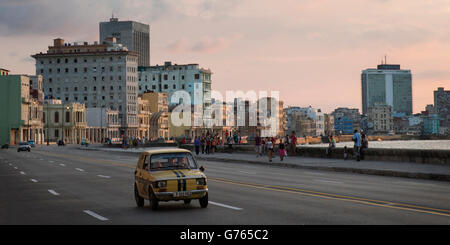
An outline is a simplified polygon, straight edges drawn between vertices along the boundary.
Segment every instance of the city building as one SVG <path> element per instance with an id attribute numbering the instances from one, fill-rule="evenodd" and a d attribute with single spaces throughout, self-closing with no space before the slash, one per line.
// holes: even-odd
<path id="1" fill-rule="evenodd" d="M 116 43 L 115 38 L 110 38 L 103 44 L 88 44 L 87 42 L 65 43 L 63 39 L 56 38 L 53 45 L 49 47 L 46 53 L 41 52 L 32 56 L 36 61 L 36 74 L 43 75 L 44 92 L 48 98 L 53 98 L 60 99 L 65 103 L 84 103 L 87 108 L 92 108 L 105 107 L 110 109 L 119 111 L 119 118 L 121 126 L 121 134 L 128 136 L 138 136 L 137 99 L 138 95 L 137 68 L 137 53 L 128 50 L 120 44 Z"/>
<path id="2" fill-rule="evenodd" d="M 86 130 L 87 126 L 86 119 L 86 109 L 84 104 L 78 103 L 62 103 L 62 101 L 57 99 L 46 99 L 44 102 L 43 114 L 45 135 L 45 142 L 56 142 L 60 140 L 70 144 L 80 144 L 82 139 L 86 137 Z"/>
<path id="3" fill-rule="evenodd" d="M 290 135 L 292 131 L 295 131 L 296 136 L 300 137 L 311 136 L 316 136 L 316 129 L 317 123 L 310 117 L 303 112 L 301 111 L 296 110 L 292 110 L 290 111 L 286 111 L 287 119 L 287 130 L 286 134 Z"/>
<path id="4" fill-rule="evenodd" d="M 139 95 L 142 100 L 148 101 L 149 113 L 151 113 L 149 120 L 150 124 L 149 138 L 152 140 L 162 139 L 167 140 L 169 139 L 169 109 L 168 94 L 164 92 L 155 92 L 149 91 Z"/>
<path id="5" fill-rule="evenodd" d="M 139 97 L 138 100 L 138 112 L 139 128 L 138 138 L 142 140 L 143 139 L 150 139 L 150 119 L 151 115 L 150 108 L 150 103 L 148 100 L 144 100 Z"/>
<path id="6" fill-rule="evenodd" d="M 443 86 L 438 88 L 438 89 L 434 91 L 434 106 L 439 117 L 440 121 L 440 130 L 441 130 L 440 134 L 446 135 L 450 134 L 450 90 L 444 90 Z"/>
<path id="7" fill-rule="evenodd" d="M 325 134 L 326 136 L 330 136 L 335 135 L 334 120 L 334 116 L 330 114 L 324 114 L 324 128 Z"/>
<path id="8" fill-rule="evenodd" d="M 168 93 L 168 98 L 169 104 L 179 104 L 179 101 L 173 102 L 172 97 L 176 91 L 186 91 L 190 96 L 191 100 L 191 104 L 195 105 L 198 104 L 203 104 L 203 109 L 211 105 L 211 78 L 212 72 L 208 69 L 200 68 L 198 64 L 189 64 L 181 65 L 173 64 L 170 62 L 166 62 L 163 66 L 155 65 L 157 66 L 139 67 L 138 71 L 139 91 L 139 95 L 147 91 L 162 92 Z"/>
<path id="9" fill-rule="evenodd" d="M 408 116 L 412 114 L 412 76 L 410 70 L 404 70 L 400 69 L 400 65 L 386 64 L 379 64 L 376 69 L 371 68 L 362 71 L 361 77 L 362 89 L 362 110 L 363 114 L 368 114 L 368 108 L 375 105 L 375 103 L 380 103 L 392 106 L 393 113 L 404 113 Z"/>
<path id="10" fill-rule="evenodd" d="M 389 105 L 376 103 L 375 105 L 369 107 L 367 116 L 368 118 L 368 133 L 371 134 L 387 134 L 392 133 L 393 129 L 393 125 L 392 106 Z"/>
<path id="11" fill-rule="evenodd" d="M 430 114 L 432 115 L 427 115 L 423 116 L 423 134 L 426 135 L 438 135 L 440 131 L 439 129 L 440 121 L 438 114 Z"/>
<path id="12" fill-rule="evenodd" d="M 15 145 L 22 141 L 34 140 L 36 144 L 41 144 L 43 140 L 43 126 L 42 121 L 43 117 L 42 110 L 42 105 L 43 99 L 42 90 L 38 90 L 30 88 L 30 78 L 35 79 L 37 84 L 43 79 L 39 76 L 15 75 L 10 75 L 5 73 L 5 75 L 0 75 L 0 116 L 0 145 L 6 144 Z"/>
<path id="13" fill-rule="evenodd" d="M 86 121 L 87 125 L 86 132 L 86 138 L 92 143 L 100 143 L 105 142 L 106 139 L 110 139 L 112 142 L 119 142 L 122 138 L 120 134 L 120 129 L 119 112 L 116 110 L 112 110 L 108 108 L 86 108 Z"/>
<path id="14" fill-rule="evenodd" d="M 5 68 L 0 68 L 0 74 L 1 76 L 6 75 L 10 74 L 9 73 L 9 70 L 3 69 Z"/>
<path id="15" fill-rule="evenodd" d="M 324 114 L 321 109 L 317 109 L 310 107 L 289 107 L 285 109 L 287 119 L 287 123 L 288 133 L 293 132 L 288 128 L 293 126 L 288 124 L 299 125 L 307 125 L 310 121 L 308 119 L 308 123 L 304 122 L 299 124 L 292 122 L 292 119 L 298 118 L 302 118 L 302 120 L 307 120 L 302 117 L 296 114 L 296 115 L 292 117 L 288 116 L 294 112 L 301 112 L 309 118 L 316 124 L 314 127 L 308 126 L 306 130 L 307 134 L 301 134 L 299 130 L 295 130 L 298 136 L 321 136 L 325 135 L 325 119 Z M 314 132 L 311 133 L 309 130 L 311 130 L 314 129 Z"/>
<path id="16" fill-rule="evenodd" d="M 359 113 L 359 109 L 353 108 L 340 107 L 340 108 L 335 109 L 331 114 L 334 118 L 334 128 L 335 132 L 337 135 L 348 134 L 353 134 L 354 130 L 361 130 L 361 114 Z"/>
<path id="17" fill-rule="evenodd" d="M 150 66 L 150 28 L 148 24 L 145 24 L 134 21 L 120 21 L 116 18 L 112 17 L 109 22 L 99 22 L 99 38 L 100 42 L 105 42 L 107 38 L 112 37 L 116 38 L 117 42 L 125 46 L 131 51 L 138 53 L 138 66 Z"/>
<path id="18" fill-rule="evenodd" d="M 406 117 L 399 117 L 393 116 L 393 129 L 396 135 L 397 134 L 404 135 L 408 134 L 409 130 L 409 119 Z"/>

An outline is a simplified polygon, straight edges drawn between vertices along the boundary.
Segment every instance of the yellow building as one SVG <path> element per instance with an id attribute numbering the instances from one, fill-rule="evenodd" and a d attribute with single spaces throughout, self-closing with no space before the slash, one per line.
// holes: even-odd
<path id="1" fill-rule="evenodd" d="M 168 94 L 164 92 L 146 92 L 139 97 L 144 101 L 148 101 L 149 110 L 151 114 L 149 118 L 150 127 L 149 128 L 149 138 L 152 140 L 156 140 L 160 139 L 169 140 L 169 119 L 168 104 L 169 106 L 168 99 Z"/>
<path id="2" fill-rule="evenodd" d="M 84 104 L 74 103 L 62 104 L 61 100 L 50 99 L 44 102 L 44 123 L 45 137 L 47 142 L 57 142 L 58 140 L 62 140 L 67 143 L 80 144 L 82 139 L 86 137 L 86 130 L 87 126 L 86 119 L 86 109 Z"/>

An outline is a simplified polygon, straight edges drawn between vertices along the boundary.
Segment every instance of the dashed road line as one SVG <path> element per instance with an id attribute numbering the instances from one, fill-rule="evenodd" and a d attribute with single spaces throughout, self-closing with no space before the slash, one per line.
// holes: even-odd
<path id="1" fill-rule="evenodd" d="M 74 168 L 77 170 L 81 172 L 85 172 L 85 170 L 78 168 Z"/>
<path id="2" fill-rule="evenodd" d="M 236 210 L 242 210 L 242 208 L 232 206 L 228 205 L 215 202 L 209 201 L 209 205 L 210 204 L 222 207 L 231 209 Z"/>
<path id="3" fill-rule="evenodd" d="M 35 183 L 39 182 L 35 179 L 31 179 L 29 180 Z"/>
<path id="4" fill-rule="evenodd" d="M 25 175 L 26 175 L 26 173 L 22 171 L 20 171 L 20 174 Z"/>
<path id="5" fill-rule="evenodd" d="M 111 176 L 99 175 L 96 176 L 103 178 L 109 178 L 107 179 L 111 178 Z"/>
<path id="6" fill-rule="evenodd" d="M 50 190 L 47 191 L 56 196 L 57 196 L 61 195 L 55 191 L 50 189 Z"/>
<path id="7" fill-rule="evenodd" d="M 83 210 L 83 212 L 102 221 L 106 221 L 109 220 L 109 219 L 98 214 L 92 211 L 88 210 Z"/>

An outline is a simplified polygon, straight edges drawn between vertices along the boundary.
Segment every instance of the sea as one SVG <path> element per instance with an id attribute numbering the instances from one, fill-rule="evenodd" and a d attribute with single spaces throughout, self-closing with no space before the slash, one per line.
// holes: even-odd
<path id="1" fill-rule="evenodd" d="M 412 149 L 435 149 L 450 150 L 450 140 L 397 140 L 393 141 L 369 141 L 369 148 L 379 148 Z M 348 142 L 340 142 L 336 144 L 336 147 L 341 148 L 345 146 L 349 147 L 353 147 L 353 141 Z M 328 143 L 323 144 L 319 144 L 301 145 L 308 147 L 328 147 Z"/>

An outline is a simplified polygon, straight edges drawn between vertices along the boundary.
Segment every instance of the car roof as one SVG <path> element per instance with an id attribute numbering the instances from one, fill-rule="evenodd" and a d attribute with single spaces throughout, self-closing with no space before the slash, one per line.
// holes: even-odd
<path id="1" fill-rule="evenodd" d="M 172 153 L 190 153 L 190 151 L 186 149 L 171 147 L 155 147 L 155 148 L 148 150 L 142 152 L 142 154 L 155 154 Z"/>

